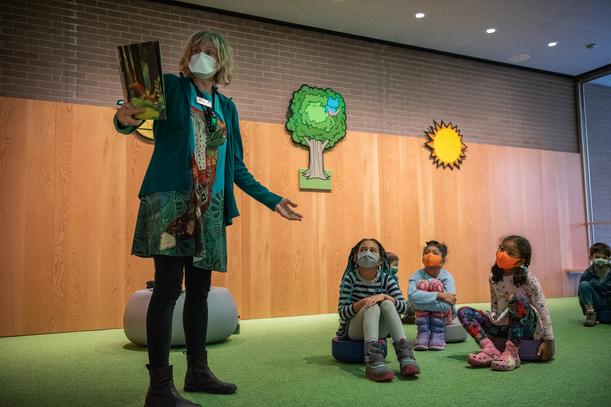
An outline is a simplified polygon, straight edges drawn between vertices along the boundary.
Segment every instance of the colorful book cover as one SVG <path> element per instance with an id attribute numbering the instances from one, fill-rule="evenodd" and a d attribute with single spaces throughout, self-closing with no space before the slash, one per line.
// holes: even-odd
<path id="1" fill-rule="evenodd" d="M 166 119 L 165 97 L 159 44 L 157 40 L 118 47 L 118 53 L 124 96 L 132 106 L 146 109 L 143 113 L 138 114 L 133 117 L 140 120 L 159 119 Z"/>

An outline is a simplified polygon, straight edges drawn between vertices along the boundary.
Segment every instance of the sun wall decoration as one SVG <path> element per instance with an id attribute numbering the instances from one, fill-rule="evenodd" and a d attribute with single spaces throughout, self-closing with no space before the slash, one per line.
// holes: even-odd
<path id="1" fill-rule="evenodd" d="M 427 142 L 425 142 L 425 146 L 431 150 L 430 158 L 437 167 L 442 166 L 444 169 L 448 167 L 451 169 L 460 168 L 460 165 L 465 157 L 465 151 L 467 147 L 462 141 L 463 138 L 458 127 L 449 122 L 446 124 L 442 120 L 440 124 L 434 121 L 434 126 L 429 127 L 429 130 L 425 130 L 425 134 L 427 138 Z"/>

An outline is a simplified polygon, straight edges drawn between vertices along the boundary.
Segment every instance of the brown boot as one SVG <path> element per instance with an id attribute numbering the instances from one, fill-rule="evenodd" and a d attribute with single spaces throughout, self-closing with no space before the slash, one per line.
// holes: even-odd
<path id="1" fill-rule="evenodd" d="M 203 392 L 215 394 L 232 394 L 236 392 L 237 388 L 236 384 L 222 382 L 209 370 L 207 359 L 207 351 L 203 351 L 202 355 L 187 356 L 187 370 L 185 380 L 184 390 L 188 392 Z"/>

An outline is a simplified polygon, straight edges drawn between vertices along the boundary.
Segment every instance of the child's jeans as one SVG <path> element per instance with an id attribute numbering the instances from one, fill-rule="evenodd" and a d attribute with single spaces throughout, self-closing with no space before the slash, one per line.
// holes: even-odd
<path id="1" fill-rule="evenodd" d="M 611 298 L 605 298 L 597 292 L 589 281 L 583 281 L 579 283 L 578 295 L 579 297 L 579 303 L 585 315 L 585 305 L 593 304 L 592 305 L 596 313 L 600 313 L 607 310 L 611 310 Z"/>

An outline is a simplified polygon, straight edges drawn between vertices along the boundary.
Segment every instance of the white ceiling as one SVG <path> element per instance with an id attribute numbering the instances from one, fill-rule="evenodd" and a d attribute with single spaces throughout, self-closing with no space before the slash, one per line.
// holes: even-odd
<path id="1" fill-rule="evenodd" d="M 570 75 L 578 75 L 611 63 L 611 0 L 326 0 L 187 0 L 182 2 L 311 27 L 450 53 Z M 531 57 L 523 62 L 512 62 L 511 57 L 527 53 Z M 414 18 L 415 12 L 422 12 L 427 15 L 421 19 Z M 495 34 L 486 34 L 485 30 L 490 27 L 497 28 Z M 559 42 L 555 48 L 546 46 L 551 41 Z M 590 49 L 585 47 L 591 43 L 596 43 L 597 47 Z"/>

